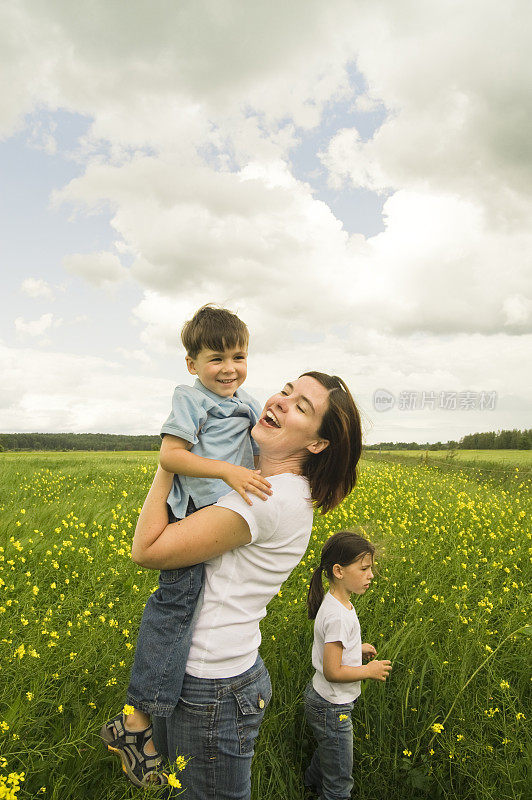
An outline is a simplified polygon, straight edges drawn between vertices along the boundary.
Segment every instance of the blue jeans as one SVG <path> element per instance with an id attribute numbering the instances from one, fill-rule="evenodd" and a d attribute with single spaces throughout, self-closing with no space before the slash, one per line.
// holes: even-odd
<path id="1" fill-rule="evenodd" d="M 167 716 L 172 713 L 180 694 L 193 632 L 192 620 L 203 581 L 203 563 L 189 567 L 160 571 L 159 588 L 149 597 L 144 609 L 137 640 L 136 651 L 126 698 L 127 703 L 151 715 Z M 169 522 L 177 521 L 169 508 Z M 193 504 L 189 503 L 187 515 L 195 510 Z"/>
<path id="2" fill-rule="evenodd" d="M 319 795 L 321 800 L 350 800 L 353 781 L 352 777 L 353 765 L 353 730 L 351 712 L 354 706 L 354 702 L 343 704 L 333 704 L 322 698 L 309 682 L 304 692 L 305 715 L 317 741 L 317 747 L 312 757 L 311 762 L 304 775 L 304 783 L 315 790 Z"/>
<path id="3" fill-rule="evenodd" d="M 179 754 L 190 759 L 185 769 L 178 778 L 186 790 L 186 800 L 251 800 L 251 765 L 255 741 L 267 706 L 271 698 L 271 684 L 268 672 L 259 655 L 254 665 L 239 676 L 215 679 L 201 679 L 186 674 L 178 704 L 171 715 L 164 718 L 155 716 L 153 720 L 155 747 L 171 763 Z"/>

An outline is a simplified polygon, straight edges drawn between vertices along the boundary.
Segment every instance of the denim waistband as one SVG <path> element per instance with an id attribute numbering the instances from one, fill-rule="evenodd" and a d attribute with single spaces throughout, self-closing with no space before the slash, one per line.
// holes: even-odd
<path id="1" fill-rule="evenodd" d="M 221 697 L 226 694 L 242 688 L 251 683 L 257 680 L 259 676 L 266 672 L 266 667 L 260 655 L 258 655 L 254 665 L 240 675 L 223 678 L 199 678 L 185 673 L 182 691 L 187 700 L 191 702 L 198 702 Z"/>

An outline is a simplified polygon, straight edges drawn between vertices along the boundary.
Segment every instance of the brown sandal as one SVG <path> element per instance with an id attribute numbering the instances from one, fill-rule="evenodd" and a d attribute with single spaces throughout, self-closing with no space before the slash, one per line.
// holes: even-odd
<path id="1" fill-rule="evenodd" d="M 131 732 L 124 727 L 123 713 L 103 724 L 100 732 L 100 736 L 109 751 L 118 755 L 122 762 L 122 769 L 130 781 L 136 786 L 142 788 L 157 788 L 168 785 L 168 774 L 161 770 L 162 758 L 159 754 L 149 754 L 145 752 L 145 746 L 152 738 L 153 730 L 151 725 L 139 732 Z"/>

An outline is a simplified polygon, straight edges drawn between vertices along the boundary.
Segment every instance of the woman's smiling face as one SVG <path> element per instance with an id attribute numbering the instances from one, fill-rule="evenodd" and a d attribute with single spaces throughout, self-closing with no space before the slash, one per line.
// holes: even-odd
<path id="1" fill-rule="evenodd" d="M 328 443 L 319 437 L 318 432 L 329 403 L 329 392 L 319 381 L 309 376 L 303 376 L 294 381 L 287 383 L 281 392 L 277 393 L 267 400 L 260 419 L 253 429 L 252 435 L 264 454 L 270 457 L 285 458 L 298 454 L 305 455 L 307 451 L 317 453 L 324 449 Z"/>

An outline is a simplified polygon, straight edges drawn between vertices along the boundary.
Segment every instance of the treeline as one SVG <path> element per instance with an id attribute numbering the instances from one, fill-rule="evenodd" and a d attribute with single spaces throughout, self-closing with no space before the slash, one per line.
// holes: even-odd
<path id="1" fill-rule="evenodd" d="M 74 451 L 79 450 L 110 451 L 159 450 L 161 438 L 157 435 L 131 435 L 92 433 L 13 433 L 11 434 L 0 434 L 0 450 L 11 451 L 30 451 L 34 450 L 57 451 Z"/>
<path id="2" fill-rule="evenodd" d="M 30 451 L 34 450 L 59 451 L 91 450 L 96 451 L 134 451 L 159 450 L 161 438 L 157 435 L 130 435 L 94 433 L 17 433 L 7 434 L 0 434 L 0 451 Z M 494 432 L 468 434 L 458 441 L 439 442 L 422 444 L 415 442 L 385 442 L 366 446 L 366 450 L 420 450 L 485 449 L 532 449 L 532 429 L 522 430 L 513 429 Z"/>
<path id="3" fill-rule="evenodd" d="M 425 450 L 480 449 L 532 449 L 532 429 L 519 430 L 513 429 L 494 432 L 468 434 L 458 441 L 451 440 L 445 443 L 439 442 L 422 444 L 415 442 L 384 442 L 368 446 L 364 449 L 371 450 Z"/>

